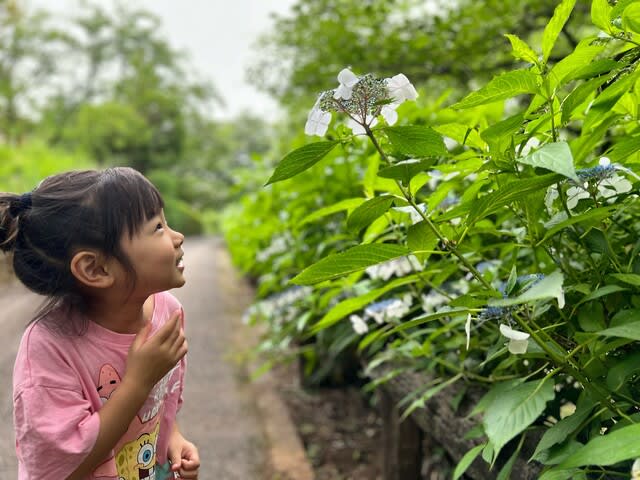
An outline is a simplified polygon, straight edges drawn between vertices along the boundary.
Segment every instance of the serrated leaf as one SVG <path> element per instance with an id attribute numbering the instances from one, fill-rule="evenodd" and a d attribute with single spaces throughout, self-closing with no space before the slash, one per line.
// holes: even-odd
<path id="1" fill-rule="evenodd" d="M 484 443 L 476 446 L 467 452 L 465 454 L 460 461 L 456 466 L 453 475 L 453 480 L 458 480 L 464 473 L 478 456 L 482 450 L 486 445 Z"/>
<path id="2" fill-rule="evenodd" d="M 459 102 L 453 105 L 452 108 L 457 109 L 463 109 L 507 99 L 522 94 L 533 94 L 538 92 L 538 76 L 534 73 L 528 70 L 517 70 L 504 73 L 492 79 L 487 85 L 468 95 Z"/>
<path id="3" fill-rule="evenodd" d="M 624 338 L 634 340 L 640 340 L 640 321 L 636 321 L 599 331 L 597 334 L 603 336 Z"/>
<path id="4" fill-rule="evenodd" d="M 623 25 L 627 30 L 631 30 L 636 33 L 640 33 L 640 4 L 636 3 L 632 3 L 624 9 L 622 15 L 622 19 Z"/>
<path id="5" fill-rule="evenodd" d="M 618 274 L 611 274 L 610 276 L 622 282 L 635 286 L 640 286 L 640 275 L 636 274 L 624 273 L 620 273 Z"/>
<path id="6" fill-rule="evenodd" d="M 618 208 L 614 205 L 612 206 L 602 207 L 586 211 L 585 213 L 571 217 L 547 230 L 543 238 L 538 242 L 536 246 L 539 246 L 543 244 L 555 235 L 566 228 L 574 224 L 584 222 L 591 222 L 596 223 L 610 216 L 612 212 Z"/>
<path id="7" fill-rule="evenodd" d="M 550 428 L 546 430 L 539 442 L 531 458 L 536 460 L 540 453 L 565 440 L 568 436 L 572 434 L 579 428 L 583 421 L 587 419 L 593 410 L 594 404 L 588 404 L 583 407 L 578 407 L 573 414 L 561 420 Z"/>
<path id="8" fill-rule="evenodd" d="M 291 280 L 291 283 L 299 285 L 311 285 L 343 276 L 350 273 L 362 270 L 370 266 L 409 254 L 408 248 L 395 244 L 378 244 L 357 245 L 344 252 L 331 255 L 323 259 L 307 268 Z"/>
<path id="9" fill-rule="evenodd" d="M 514 202 L 525 198 L 529 195 L 538 193 L 543 189 L 561 180 L 562 176 L 555 174 L 550 174 L 536 177 L 513 181 L 486 195 L 475 200 L 471 205 L 469 213 L 467 217 L 466 224 L 470 226 L 477 221 L 489 215 L 498 211 L 506 205 L 510 205 Z"/>
<path id="10" fill-rule="evenodd" d="M 512 134 L 523 128 L 524 117 L 524 113 L 518 113 L 491 126 L 482 131 L 480 135 L 483 140 L 488 143 L 493 143 L 497 141 L 501 138 Z"/>
<path id="11" fill-rule="evenodd" d="M 437 159 L 433 158 L 418 160 L 408 160 L 383 169 L 378 172 L 378 176 L 385 178 L 400 180 L 403 184 L 407 185 L 411 179 L 418 174 L 427 170 L 434 164 Z"/>
<path id="12" fill-rule="evenodd" d="M 493 398 L 493 400 L 487 407 L 483 417 L 483 423 L 487 436 L 494 448 L 494 460 L 505 444 L 529 426 L 543 413 L 547 402 L 553 399 L 555 395 L 553 380 L 548 379 L 540 381 L 532 381 L 521 384 Z"/>
<path id="13" fill-rule="evenodd" d="M 594 438 L 559 465 L 558 468 L 567 468 L 591 465 L 605 466 L 612 465 L 625 460 L 634 459 L 640 457 L 640 444 L 637 440 L 640 435 L 640 424 L 634 424 L 610 432 L 603 436 L 599 436 Z"/>
<path id="14" fill-rule="evenodd" d="M 572 153 L 569 145 L 565 142 L 557 142 L 547 144 L 525 157 L 516 159 L 518 162 L 530 165 L 537 168 L 543 168 L 562 175 L 578 182 L 580 182 L 575 170 Z"/>
<path id="15" fill-rule="evenodd" d="M 514 298 L 490 299 L 488 303 L 491 306 L 508 306 L 521 304 L 541 300 L 554 298 L 563 299 L 563 276 L 561 272 L 555 271 L 536 283 L 521 294 Z"/>
<path id="16" fill-rule="evenodd" d="M 348 218 L 347 221 L 347 227 L 349 230 L 357 232 L 371 224 L 375 220 L 382 215 L 387 212 L 393 203 L 393 197 L 388 195 L 382 195 L 384 196 L 375 197 L 366 201 L 354 210 Z"/>
<path id="17" fill-rule="evenodd" d="M 438 239 L 432 228 L 431 229 L 426 221 L 422 221 L 409 227 L 407 235 L 407 244 L 410 250 L 422 261 L 426 260 L 430 255 L 430 251 L 434 250 L 438 243 Z"/>
<path id="18" fill-rule="evenodd" d="M 310 168 L 327 155 L 339 142 L 335 141 L 323 141 L 309 144 L 295 150 L 289 153 L 280 161 L 271 177 L 266 184 L 267 185 L 290 178 Z"/>
<path id="19" fill-rule="evenodd" d="M 299 225 L 302 225 L 313 222 L 327 216 L 342 211 L 355 209 L 364 202 L 365 198 L 350 198 L 322 208 L 306 216 L 300 221 Z"/>
<path id="20" fill-rule="evenodd" d="M 542 45 L 543 61 L 547 61 L 559 34 L 560 34 L 574 7 L 576 0 L 563 0 L 556 8 L 552 17 L 545 28 L 543 34 Z"/>
<path id="21" fill-rule="evenodd" d="M 608 80 L 607 76 L 594 78 L 580 85 L 571 92 L 565 99 L 562 104 L 562 114 L 561 121 L 564 125 L 570 118 L 575 109 L 585 102 L 589 97 L 597 92 L 598 88 Z"/>
<path id="22" fill-rule="evenodd" d="M 592 0 L 591 9 L 591 17 L 592 23 L 603 31 L 608 32 L 610 31 L 610 16 L 612 8 L 607 0 Z"/>
<path id="23" fill-rule="evenodd" d="M 441 156 L 447 153 L 442 137 L 430 127 L 416 126 L 401 126 L 397 127 L 388 127 L 383 129 L 394 148 L 404 155 L 419 157 L 424 157 Z"/>
<path id="24" fill-rule="evenodd" d="M 625 385 L 630 377 L 640 371 L 640 352 L 628 354 L 623 360 L 619 360 L 616 364 L 608 370 L 607 374 L 606 383 L 610 391 L 616 391 Z"/>
<path id="25" fill-rule="evenodd" d="M 537 64 L 538 60 L 538 56 L 529 45 L 517 36 L 510 34 L 504 34 L 510 42 L 512 47 L 512 54 L 516 59 L 520 59 L 533 64 Z"/>

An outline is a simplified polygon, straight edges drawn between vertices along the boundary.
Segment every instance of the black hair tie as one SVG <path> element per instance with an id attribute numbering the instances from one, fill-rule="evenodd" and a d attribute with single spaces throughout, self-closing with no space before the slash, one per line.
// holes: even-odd
<path id="1" fill-rule="evenodd" d="M 11 204 L 9 210 L 10 214 L 15 217 L 21 214 L 25 211 L 31 208 L 32 204 L 32 193 L 28 192 L 17 197 Z"/>

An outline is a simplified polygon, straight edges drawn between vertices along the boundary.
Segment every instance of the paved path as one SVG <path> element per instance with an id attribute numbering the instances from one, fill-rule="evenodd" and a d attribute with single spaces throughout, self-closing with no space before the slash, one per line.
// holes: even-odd
<path id="1" fill-rule="evenodd" d="M 221 243 L 214 239 L 189 239 L 184 243 L 187 285 L 173 292 L 184 305 L 189 343 L 189 363 L 185 391 L 185 403 L 179 419 L 184 435 L 198 445 L 202 459 L 201 480 L 262 480 L 267 478 L 269 449 L 263 433 L 264 427 L 258 415 L 254 396 L 237 358 L 240 345 L 248 344 L 238 320 L 251 298 L 251 291 L 237 276 Z M 0 287 L 0 327 L 3 334 L 3 347 L 0 351 L 0 479 L 7 480 L 17 478 L 15 463 L 11 410 L 11 375 L 14 358 L 23 328 L 32 313 L 39 303 L 38 298 L 17 286 Z"/>

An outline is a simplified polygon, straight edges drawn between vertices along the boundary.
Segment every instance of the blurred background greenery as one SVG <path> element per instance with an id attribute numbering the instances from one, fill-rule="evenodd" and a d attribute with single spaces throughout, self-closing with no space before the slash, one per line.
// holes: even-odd
<path id="1" fill-rule="evenodd" d="M 526 40 L 539 35 L 558 2 L 551 0 L 523 0 L 515 3 L 498 0 L 427 1 L 423 0 L 298 0 L 287 14 L 272 15 L 271 28 L 256 41 L 252 63 L 246 66 L 248 78 L 257 88 L 275 97 L 285 113 L 276 121 L 248 112 L 226 120 L 215 119 L 213 113 L 223 100 L 215 89 L 215 79 L 202 79 L 185 60 L 184 53 L 173 46 L 163 32 L 160 17 L 132 3 L 86 1 L 70 16 L 36 8 L 22 0 L 0 0 L 0 190 L 23 192 L 33 187 L 42 177 L 57 171 L 90 166 L 129 165 L 141 171 L 160 187 L 166 199 L 169 222 L 187 234 L 219 232 L 222 211 L 235 208 L 246 195 L 259 195 L 276 162 L 297 142 L 302 142 L 302 124 L 319 91 L 335 83 L 336 73 L 349 64 L 358 73 L 372 72 L 381 77 L 403 72 L 429 96 L 421 105 L 434 104 L 439 97 L 457 98 L 501 71 L 515 67 L 504 33 L 514 33 Z M 561 41 L 567 52 L 573 48 L 589 10 L 589 2 L 579 2 Z"/>

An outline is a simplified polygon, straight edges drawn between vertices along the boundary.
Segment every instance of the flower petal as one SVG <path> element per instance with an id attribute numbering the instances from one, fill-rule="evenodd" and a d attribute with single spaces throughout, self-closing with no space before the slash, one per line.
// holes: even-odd
<path id="1" fill-rule="evenodd" d="M 417 91 L 404 74 L 400 73 L 386 80 L 386 81 L 390 96 L 398 103 L 402 103 L 406 100 L 415 100 L 418 96 Z"/>
<path id="2" fill-rule="evenodd" d="M 368 332 L 368 327 L 365 321 L 359 316 L 354 314 L 349 317 L 350 321 L 351 321 L 352 327 L 357 334 L 363 334 Z"/>
<path id="3" fill-rule="evenodd" d="M 508 351 L 512 354 L 522 354 L 526 353 L 528 345 L 528 340 L 518 340 L 510 339 L 508 346 Z"/>
<path id="4" fill-rule="evenodd" d="M 500 324 L 500 331 L 502 335 L 510 339 L 518 341 L 522 341 L 527 340 L 531 335 L 528 333 L 515 330 L 505 324 Z"/>
<path id="5" fill-rule="evenodd" d="M 339 72 L 337 78 L 341 85 L 351 88 L 360 80 L 350 69 L 346 68 Z"/>
<path id="6" fill-rule="evenodd" d="M 393 125 L 397 122 L 398 116 L 397 112 L 394 110 L 397 105 L 393 104 L 388 105 L 384 105 L 381 109 L 381 114 L 389 126 Z"/>
<path id="7" fill-rule="evenodd" d="M 335 99 L 341 99 L 348 100 L 351 98 L 352 94 L 352 87 L 347 86 L 342 84 L 340 84 L 338 88 L 335 91 L 333 97 Z"/>
<path id="8" fill-rule="evenodd" d="M 319 108 L 314 107 L 309 114 L 305 126 L 305 134 L 310 135 L 314 135 L 323 136 L 325 135 L 331 120 L 331 113 L 323 111 Z"/>
<path id="9" fill-rule="evenodd" d="M 466 342 L 466 349 L 469 350 L 470 340 L 470 335 L 471 321 L 472 317 L 470 313 L 469 313 L 465 324 Z"/>

